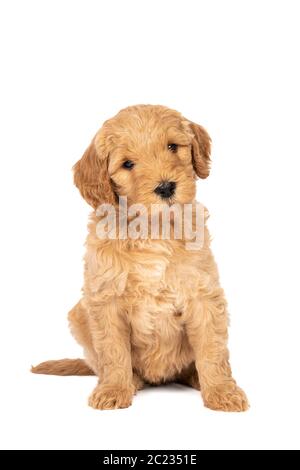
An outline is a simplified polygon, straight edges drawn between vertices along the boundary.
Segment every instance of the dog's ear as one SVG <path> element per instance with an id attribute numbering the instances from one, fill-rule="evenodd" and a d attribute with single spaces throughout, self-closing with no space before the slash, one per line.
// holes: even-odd
<path id="1" fill-rule="evenodd" d="M 112 184 L 108 174 L 108 156 L 104 152 L 100 155 L 95 145 L 95 138 L 91 143 L 80 160 L 73 166 L 74 176 L 74 182 L 83 197 L 93 208 L 97 208 L 101 203 L 115 203 L 115 195 L 113 191 Z"/>
<path id="2" fill-rule="evenodd" d="M 201 126 L 190 121 L 190 127 L 192 131 L 193 135 L 192 144 L 192 160 L 195 172 L 199 177 L 204 179 L 209 176 L 210 170 L 210 163 L 211 143 L 211 139 L 206 130 Z"/>

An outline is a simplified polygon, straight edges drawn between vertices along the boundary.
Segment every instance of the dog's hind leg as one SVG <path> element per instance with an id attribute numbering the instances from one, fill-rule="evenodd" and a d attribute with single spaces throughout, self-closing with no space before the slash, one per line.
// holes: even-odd
<path id="1" fill-rule="evenodd" d="M 84 351 L 85 361 L 94 372 L 97 376 L 97 358 L 96 353 L 93 346 L 92 339 L 88 322 L 87 312 L 82 300 L 77 303 L 69 313 L 68 317 L 70 328 L 72 334 L 79 344 L 83 347 Z"/>
<path id="2" fill-rule="evenodd" d="M 69 320 L 71 331 L 78 342 L 83 346 L 85 354 L 85 359 L 66 359 L 46 361 L 36 366 L 31 368 L 31 372 L 37 374 L 60 375 L 96 375 L 96 355 L 93 348 L 87 317 L 86 311 L 80 300 L 69 313 Z"/>

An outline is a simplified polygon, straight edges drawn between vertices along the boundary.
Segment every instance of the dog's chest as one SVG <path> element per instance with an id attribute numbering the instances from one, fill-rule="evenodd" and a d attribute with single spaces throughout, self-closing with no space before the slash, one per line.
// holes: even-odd
<path id="1" fill-rule="evenodd" d="M 128 309 L 131 331 L 132 360 L 134 366 L 145 379 L 156 384 L 161 380 L 173 377 L 177 371 L 186 366 L 192 361 L 192 353 L 184 328 L 188 304 L 195 287 L 191 287 L 197 278 L 197 270 L 189 258 L 183 259 L 175 256 L 158 256 L 153 253 L 149 258 L 145 258 L 132 266 L 129 274 L 127 287 L 124 293 L 124 298 Z"/>
<path id="2" fill-rule="evenodd" d="M 187 305 L 190 299 L 195 293 L 197 282 L 199 282 L 199 274 L 196 266 L 191 256 L 177 256 L 173 253 L 162 253 L 152 252 L 145 252 L 144 256 L 139 257 L 135 257 L 135 261 L 130 268 L 127 285 L 124 293 L 125 301 L 129 308 L 130 320 L 133 327 L 137 334 L 163 336 L 178 335 L 182 329 Z"/>

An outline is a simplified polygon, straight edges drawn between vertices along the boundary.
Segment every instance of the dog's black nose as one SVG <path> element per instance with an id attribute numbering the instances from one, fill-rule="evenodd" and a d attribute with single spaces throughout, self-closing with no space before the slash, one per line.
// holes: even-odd
<path id="1" fill-rule="evenodd" d="M 176 183 L 172 181 L 163 181 L 155 188 L 154 192 L 162 198 L 169 198 L 174 194 L 176 187 Z"/>

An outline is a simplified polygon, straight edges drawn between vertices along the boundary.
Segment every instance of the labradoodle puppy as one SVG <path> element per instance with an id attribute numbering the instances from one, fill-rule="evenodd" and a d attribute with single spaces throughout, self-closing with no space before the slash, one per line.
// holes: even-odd
<path id="1" fill-rule="evenodd" d="M 214 410 L 233 411 L 245 411 L 248 407 L 246 395 L 237 385 L 232 376 L 227 345 L 228 312 L 224 292 L 220 286 L 217 268 L 210 247 L 210 241 L 205 222 L 207 215 L 205 210 L 202 244 L 196 249 L 186 249 L 186 236 L 174 237 L 174 217 L 170 217 L 171 233 L 170 237 L 148 235 L 141 237 L 120 234 L 120 217 L 115 236 L 99 236 L 97 228 L 104 212 L 96 210 L 103 204 L 114 209 L 117 215 L 120 211 L 120 197 L 126 198 L 128 206 L 138 203 L 147 209 L 151 206 L 162 207 L 195 205 L 196 177 L 205 178 L 209 175 L 210 159 L 210 138 L 204 128 L 183 118 L 178 112 L 162 106 L 138 105 L 121 110 L 115 117 L 105 122 L 80 160 L 74 165 L 74 181 L 84 199 L 93 207 L 86 246 L 84 287 L 82 298 L 69 313 L 70 330 L 84 349 L 84 359 L 53 361 L 42 363 L 31 370 L 36 373 L 67 375 L 97 375 L 99 381 L 89 399 L 89 405 L 97 409 L 112 409 L 129 407 L 135 393 L 146 384 L 177 382 L 191 386 L 201 391 L 205 406 Z M 127 229 L 134 218 L 128 213 L 125 222 Z"/>

